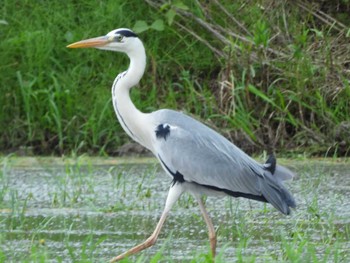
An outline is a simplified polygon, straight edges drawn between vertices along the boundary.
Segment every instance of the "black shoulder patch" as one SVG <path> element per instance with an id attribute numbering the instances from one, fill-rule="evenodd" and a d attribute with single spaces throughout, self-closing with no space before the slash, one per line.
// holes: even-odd
<path id="1" fill-rule="evenodd" d="M 137 34 L 136 35 L 133 31 L 129 30 L 119 30 L 115 32 L 115 34 L 119 34 L 124 36 L 125 37 L 138 37 Z"/>
<path id="2" fill-rule="evenodd" d="M 162 124 L 158 125 L 155 131 L 156 135 L 156 136 L 158 139 L 162 139 L 162 137 L 165 141 L 170 134 L 170 126 L 167 124 Z"/>
<path id="3" fill-rule="evenodd" d="M 272 173 L 270 174 L 274 174 L 276 168 L 276 164 L 277 162 L 275 157 L 272 153 L 268 158 L 264 165 L 264 168 L 269 171 Z"/>

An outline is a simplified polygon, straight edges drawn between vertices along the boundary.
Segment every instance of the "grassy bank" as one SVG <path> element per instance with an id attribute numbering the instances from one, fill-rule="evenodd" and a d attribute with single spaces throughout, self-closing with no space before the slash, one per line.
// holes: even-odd
<path id="1" fill-rule="evenodd" d="M 207 5 L 186 1 L 160 5 L 151 1 L 92 1 L 74 2 L 9 1 L 5 0 L 0 9 L 0 32 L 2 40 L 0 44 L 0 106 L 0 152 L 12 152 L 24 148 L 35 154 L 68 154 L 72 153 L 117 154 L 117 148 L 129 140 L 117 122 L 111 102 L 110 87 L 116 74 L 127 67 L 128 59 L 121 55 L 95 50 L 69 50 L 64 47 L 68 44 L 81 39 L 102 35 L 117 27 L 128 27 L 161 21 L 165 27 L 155 26 L 160 31 L 149 29 L 139 34 L 146 46 L 148 58 L 147 71 L 138 89 L 134 89 L 132 94 L 135 104 L 144 111 L 151 111 L 160 108 L 173 108 L 193 114 L 223 133 L 241 147 L 250 152 L 265 150 L 304 152 L 320 155 L 348 155 L 350 147 L 349 134 L 350 110 L 349 61 L 350 55 L 349 40 L 350 8 L 346 1 L 339 1 L 339 9 L 316 2 L 312 7 L 303 2 L 248 1 L 212 1 Z"/>

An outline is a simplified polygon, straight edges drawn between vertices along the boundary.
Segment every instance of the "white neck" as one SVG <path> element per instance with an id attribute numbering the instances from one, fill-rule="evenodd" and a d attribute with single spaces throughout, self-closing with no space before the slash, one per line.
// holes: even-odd
<path id="1" fill-rule="evenodd" d="M 144 47 L 141 41 L 137 39 L 138 42 L 136 48 L 126 54 L 130 57 L 130 65 L 127 71 L 119 74 L 114 81 L 112 88 L 112 97 L 114 109 L 121 125 L 127 134 L 133 139 L 147 148 L 150 149 L 151 145 L 147 145 L 150 141 L 149 134 L 147 134 L 148 129 L 144 129 L 150 124 L 147 122 L 148 114 L 143 113 L 137 109 L 131 100 L 129 92 L 132 87 L 138 84 L 144 73 L 146 65 L 146 56 Z"/>

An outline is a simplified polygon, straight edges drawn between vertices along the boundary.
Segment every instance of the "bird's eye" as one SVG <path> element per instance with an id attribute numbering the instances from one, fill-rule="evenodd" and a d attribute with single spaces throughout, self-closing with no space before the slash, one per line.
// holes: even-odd
<path id="1" fill-rule="evenodd" d="M 117 42 L 121 42 L 122 41 L 124 37 L 122 35 L 118 35 L 114 37 L 115 41 Z"/>

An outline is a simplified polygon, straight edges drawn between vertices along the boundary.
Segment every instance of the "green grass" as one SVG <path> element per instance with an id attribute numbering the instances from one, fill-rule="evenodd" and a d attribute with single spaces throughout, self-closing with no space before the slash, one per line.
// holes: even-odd
<path id="1" fill-rule="evenodd" d="M 94 50 L 69 50 L 64 46 L 75 41 L 104 34 L 115 28 L 147 24 L 158 30 L 149 29 L 139 34 L 146 46 L 148 58 L 148 67 L 140 86 L 131 93 L 135 103 L 142 111 L 151 111 L 161 108 L 173 108 L 195 115 L 210 125 L 215 127 L 249 152 L 259 151 L 262 147 L 270 151 L 291 151 L 299 153 L 307 150 L 309 155 L 349 155 L 349 132 L 341 128 L 350 122 L 350 89 L 347 57 L 350 53 L 348 46 L 349 12 L 338 13 L 330 6 L 321 6 L 323 12 L 336 19 L 333 25 L 323 22 L 313 15 L 312 10 L 292 3 L 268 1 L 234 1 L 220 1 L 222 8 L 213 1 L 206 6 L 194 1 L 171 1 L 161 7 L 153 7 L 145 2 L 135 1 L 90 1 L 74 2 L 10 1 L 4 0 L 0 8 L 0 62 L 0 106 L 0 152 L 15 152 L 22 148 L 28 148 L 35 154 L 115 154 L 117 148 L 129 140 L 116 120 L 111 103 L 110 87 L 116 74 L 127 67 L 128 61 L 124 55 Z M 200 19 L 223 35 L 224 42 L 197 23 L 192 19 Z M 349 10 L 349 3 L 340 0 L 343 10 Z M 217 50 L 221 55 L 210 50 Z M 232 17 L 240 23 L 233 22 Z"/>
<path id="2" fill-rule="evenodd" d="M 0 188 L 0 226 L 5 230 L 0 232 L 0 262 L 47 262 L 53 260 L 60 262 L 103 262 L 146 238 L 153 230 L 163 208 L 170 179 L 159 172 L 160 168 L 148 160 L 144 161 L 135 160 L 126 164 L 123 160 L 101 159 L 82 157 L 71 159 L 6 157 L 1 159 L 1 181 L 6 187 Z M 350 243 L 350 233 L 349 210 L 346 192 L 349 184 L 343 180 L 348 171 L 349 162 L 345 160 L 289 160 L 299 175 L 288 187 L 295 195 L 298 205 L 291 216 L 281 215 L 269 205 L 230 198 L 206 198 L 206 206 L 217 229 L 218 241 L 218 255 L 215 262 L 226 262 L 234 259 L 238 262 L 347 262 L 350 258 L 347 248 Z M 210 262 L 211 258 L 206 227 L 195 201 L 188 195 L 184 195 L 174 207 L 161 233 L 159 242 L 152 248 L 121 262 L 193 262 Z M 180 256 L 186 256 L 186 260 L 180 260 Z"/>

